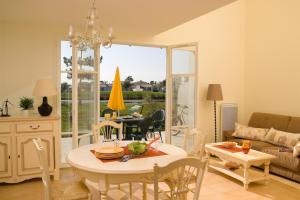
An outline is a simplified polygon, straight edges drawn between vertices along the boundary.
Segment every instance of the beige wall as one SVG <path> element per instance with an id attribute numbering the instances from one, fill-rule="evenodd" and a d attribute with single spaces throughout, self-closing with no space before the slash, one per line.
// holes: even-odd
<path id="1" fill-rule="evenodd" d="M 32 96 L 32 91 L 36 80 L 45 77 L 51 77 L 56 83 L 57 79 L 57 67 L 59 63 L 59 42 L 62 37 L 62 31 L 56 27 L 46 26 L 42 26 L 31 24 L 20 24 L 0 22 L 0 47 L 1 51 L 0 56 L 0 103 L 7 98 L 13 103 L 13 107 L 11 109 L 11 114 L 19 114 L 20 109 L 18 107 L 19 98 L 23 96 Z M 49 100 L 54 107 L 56 103 L 54 98 L 50 98 Z M 40 105 L 40 98 L 36 98 L 36 105 Z"/>
<path id="2" fill-rule="evenodd" d="M 202 130 L 208 133 L 213 133 L 213 103 L 206 101 L 207 84 L 212 83 L 221 83 L 223 86 L 224 102 L 234 102 L 239 104 L 239 119 L 243 122 L 244 110 L 244 22 L 244 1 L 238 1 L 209 13 L 168 31 L 151 38 L 144 39 L 140 38 L 119 38 L 118 40 L 122 42 L 148 43 L 162 45 L 166 45 L 179 44 L 189 42 L 198 42 L 199 58 L 199 91 L 200 95 L 198 112 L 200 113 L 199 123 Z M 31 24 L 19 24 L 0 22 L 1 33 L 0 38 L 1 51 L 0 58 L 0 71 L 1 75 L 0 84 L 0 101 L 9 98 L 14 104 L 13 114 L 18 114 L 18 99 L 23 96 L 30 96 L 36 80 L 42 77 L 52 77 L 54 81 L 58 81 L 57 72 L 57 68 L 59 64 L 59 42 L 64 36 L 67 31 L 66 27 L 47 26 L 43 26 Z"/>
<path id="3" fill-rule="evenodd" d="M 154 37 L 154 42 L 161 43 L 169 45 L 193 42 L 198 42 L 198 53 L 199 59 L 198 63 L 199 71 L 198 77 L 200 98 L 199 101 L 199 125 L 200 129 L 208 133 L 212 140 L 214 131 L 213 120 L 213 103 L 206 100 L 206 96 L 207 88 L 209 83 L 221 83 L 223 88 L 224 102 L 234 103 L 238 103 L 239 107 L 239 120 L 244 122 L 244 1 L 238 1 L 209 13 L 161 34 Z"/>
<path id="4" fill-rule="evenodd" d="M 300 4 L 300 0 L 248 0 L 246 3 L 246 59 L 245 78 L 246 94 L 245 98 L 246 120 L 253 111 L 267 112 L 290 115 L 300 116 L 300 28 L 299 24 L 300 14 L 299 10 Z"/>

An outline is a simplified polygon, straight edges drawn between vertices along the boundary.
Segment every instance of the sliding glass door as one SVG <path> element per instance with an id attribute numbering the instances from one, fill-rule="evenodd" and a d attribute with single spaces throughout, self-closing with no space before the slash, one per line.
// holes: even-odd
<path id="1" fill-rule="evenodd" d="M 197 57 L 197 47 L 194 43 L 190 45 L 182 45 L 170 47 L 168 50 L 169 61 L 168 80 L 168 87 L 167 91 L 168 95 L 168 110 L 167 108 L 169 118 L 167 123 L 169 131 L 168 132 L 168 139 L 170 143 L 178 146 L 182 146 L 183 139 L 184 135 L 184 131 L 196 127 L 196 112 L 197 108 L 196 104 L 197 90 L 197 68 L 196 63 Z"/>

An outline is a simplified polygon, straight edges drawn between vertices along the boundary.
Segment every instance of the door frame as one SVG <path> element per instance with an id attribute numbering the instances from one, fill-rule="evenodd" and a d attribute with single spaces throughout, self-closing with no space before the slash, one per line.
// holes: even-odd
<path id="1" fill-rule="evenodd" d="M 200 97 L 198 87 L 199 83 L 198 82 L 199 75 L 198 48 L 198 42 L 186 43 L 171 45 L 165 45 L 145 43 L 134 42 L 124 41 L 126 42 L 120 41 L 115 41 L 114 44 L 134 46 L 141 46 L 158 48 L 162 48 L 166 49 L 166 92 L 165 107 L 166 111 L 165 130 L 165 142 L 170 144 L 171 140 L 171 114 L 170 116 L 172 102 L 171 99 L 172 96 L 170 92 L 172 91 L 172 84 L 171 80 L 172 76 L 171 65 L 171 48 L 190 46 L 195 46 L 196 50 L 195 51 L 195 92 L 195 105 L 196 109 L 195 120 L 195 124 L 196 128 L 199 128 L 199 111 L 198 113 L 199 105 L 199 101 Z M 59 89 L 59 93 L 57 96 L 57 109 L 60 114 L 61 112 L 61 92 L 60 94 L 61 80 L 60 76 L 61 74 L 61 61 L 60 63 L 61 55 L 61 50 L 60 46 L 62 41 L 67 41 L 67 39 L 63 37 L 58 40 L 57 45 L 57 64 L 58 68 L 57 73 L 57 86 Z M 73 142 L 72 147 L 78 145 L 78 135 L 74 137 L 74 130 L 72 130 L 72 134 Z M 98 75 L 100 75 L 101 71 L 101 64 L 97 62 L 98 70 Z M 100 104 L 99 99 L 96 103 L 96 107 L 100 110 Z M 100 89 L 99 77 L 98 77 L 97 88 Z M 101 48 L 99 46 L 97 54 L 100 54 Z M 97 94 L 98 100 L 101 94 Z M 96 119 L 99 119 L 99 117 L 96 116 Z M 61 129 L 61 122 L 60 125 L 60 131 Z M 73 102 L 73 97 L 72 100 Z M 77 132 L 78 134 L 78 129 Z"/>
<path id="2" fill-rule="evenodd" d="M 199 99 L 198 80 L 199 76 L 198 71 L 199 73 L 198 52 L 198 42 L 193 42 L 191 43 L 185 43 L 167 46 L 167 65 L 166 86 L 166 120 L 165 124 L 166 130 L 165 131 L 166 137 L 165 135 L 166 143 L 170 144 L 171 142 L 172 114 L 172 62 L 172 49 L 177 48 L 184 47 L 188 47 L 192 46 L 195 47 L 195 70 L 194 74 L 195 80 L 195 95 L 194 99 L 195 103 L 195 128 L 199 128 L 199 119 L 198 121 L 199 115 L 198 109 L 199 107 Z"/>

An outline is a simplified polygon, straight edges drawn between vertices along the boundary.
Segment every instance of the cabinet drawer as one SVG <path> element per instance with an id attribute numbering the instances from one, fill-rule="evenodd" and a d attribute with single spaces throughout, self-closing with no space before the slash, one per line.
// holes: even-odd
<path id="1" fill-rule="evenodd" d="M 0 123 L 0 134 L 3 133 L 10 133 L 11 129 L 10 131 L 10 124 L 8 123 Z"/>
<path id="2" fill-rule="evenodd" d="M 53 125 L 52 123 L 40 122 L 35 122 L 31 123 L 23 123 L 17 124 L 17 132 L 38 132 L 49 131 L 53 131 Z"/>

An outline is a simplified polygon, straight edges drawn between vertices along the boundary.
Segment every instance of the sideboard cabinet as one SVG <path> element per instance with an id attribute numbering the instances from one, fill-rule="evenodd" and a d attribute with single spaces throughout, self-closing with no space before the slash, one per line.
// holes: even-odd
<path id="1" fill-rule="evenodd" d="M 38 155 L 33 144 L 32 139 L 37 138 L 41 139 L 46 151 L 50 174 L 53 175 L 55 180 L 59 179 L 60 149 L 59 118 L 58 116 L 42 117 L 37 116 L 35 117 L 6 117 L 0 118 L 0 182 L 15 183 L 37 177 L 41 177 L 41 171 L 39 167 L 39 162 Z"/>

